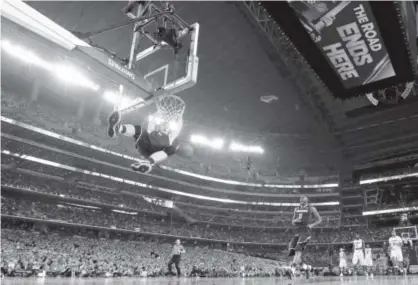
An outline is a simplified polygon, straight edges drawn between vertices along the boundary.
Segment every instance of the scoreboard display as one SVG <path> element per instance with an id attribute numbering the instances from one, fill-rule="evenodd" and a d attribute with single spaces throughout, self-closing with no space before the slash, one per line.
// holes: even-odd
<path id="1" fill-rule="evenodd" d="M 414 6 L 412 2 L 336 1 L 291 1 L 287 2 L 262 2 L 264 6 L 293 44 L 295 48 L 305 59 L 313 70 L 336 97 L 346 99 L 413 81 L 416 75 L 416 36 L 417 32 Z"/>

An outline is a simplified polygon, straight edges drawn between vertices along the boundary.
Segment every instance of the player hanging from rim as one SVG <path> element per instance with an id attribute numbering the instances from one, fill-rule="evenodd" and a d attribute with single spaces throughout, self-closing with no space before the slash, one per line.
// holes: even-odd
<path id="1" fill-rule="evenodd" d="M 289 244 L 289 256 L 293 256 L 292 267 L 293 271 L 298 268 L 302 271 L 305 271 L 306 277 L 309 278 L 310 271 L 311 267 L 303 262 L 303 258 L 302 256 L 307 244 L 311 238 L 311 229 L 315 227 L 321 223 L 322 219 L 315 207 L 309 204 L 307 196 L 300 196 L 300 205 L 295 208 L 293 217 L 292 224 L 295 228 L 295 235 L 292 239 Z"/>
<path id="2" fill-rule="evenodd" d="M 402 251 L 403 241 L 401 237 L 397 235 L 395 230 L 392 230 L 392 235 L 389 239 L 389 244 L 390 258 L 395 271 L 396 269 L 400 274 L 404 273 L 403 266 L 403 255 Z"/>
<path id="3" fill-rule="evenodd" d="M 113 138 L 120 135 L 131 137 L 135 140 L 135 147 L 145 158 L 131 164 L 132 170 L 144 173 L 148 173 L 152 170 L 153 166 L 158 164 L 165 160 L 176 152 L 180 154 L 191 155 L 192 147 L 190 146 L 182 148 L 179 143 L 178 138 L 182 128 L 183 123 L 182 118 L 185 107 L 184 101 L 178 97 L 173 95 L 161 95 L 156 99 L 157 111 L 148 117 L 146 124 L 121 124 L 121 112 L 115 109 L 110 115 L 108 119 L 108 133 L 109 137 Z"/>
<path id="4" fill-rule="evenodd" d="M 340 248 L 339 257 L 339 262 L 340 276 L 342 277 L 347 268 L 347 258 L 343 248 Z"/>
<path id="5" fill-rule="evenodd" d="M 364 267 L 364 248 L 365 244 L 363 240 L 361 239 L 359 234 L 357 233 L 356 232 L 355 238 L 353 242 L 353 253 L 352 262 L 356 275 L 358 272 L 358 265 L 360 265 L 360 267 Z"/>
<path id="6" fill-rule="evenodd" d="M 364 265 L 366 270 L 365 274 L 367 275 L 365 276 L 371 276 L 369 277 L 374 278 L 373 268 L 373 264 L 372 249 L 371 249 L 369 244 L 367 244 L 365 250 L 365 254 Z"/>

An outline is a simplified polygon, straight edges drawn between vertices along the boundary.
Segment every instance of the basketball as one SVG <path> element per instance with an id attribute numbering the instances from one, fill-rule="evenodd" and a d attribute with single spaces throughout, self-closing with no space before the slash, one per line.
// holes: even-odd
<path id="1" fill-rule="evenodd" d="M 187 158 L 191 158 L 193 156 L 194 152 L 194 147 L 189 143 L 182 143 L 179 146 L 178 150 L 177 148 L 177 154 L 182 157 Z"/>

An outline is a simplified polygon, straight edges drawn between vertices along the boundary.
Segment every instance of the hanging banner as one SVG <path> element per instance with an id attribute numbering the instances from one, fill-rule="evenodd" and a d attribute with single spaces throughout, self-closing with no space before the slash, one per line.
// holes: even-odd
<path id="1" fill-rule="evenodd" d="M 293 1 L 288 3 L 294 11 L 304 27 L 329 63 L 337 74 L 346 89 L 353 88 L 395 76 L 395 72 L 387 50 L 382 39 L 379 29 L 368 2 L 346 1 L 347 2 L 321 1 L 317 1 L 313 3 L 297 1 Z"/>

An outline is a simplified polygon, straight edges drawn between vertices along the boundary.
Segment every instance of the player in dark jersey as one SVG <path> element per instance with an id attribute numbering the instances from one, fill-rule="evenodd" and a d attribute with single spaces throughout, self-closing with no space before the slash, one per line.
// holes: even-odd
<path id="1" fill-rule="evenodd" d="M 180 146 L 177 138 L 181 130 L 181 122 L 165 122 L 158 113 L 151 115 L 146 123 L 141 125 L 121 124 L 121 114 L 118 110 L 111 113 L 108 119 L 108 134 L 112 139 L 118 135 L 128 136 L 133 138 L 135 142 L 135 147 L 144 158 L 132 164 L 130 169 L 143 173 L 148 173 L 152 170 L 153 166 L 158 164 L 177 152 L 177 153 L 181 154 L 186 152 L 185 147 Z"/>
<path id="2" fill-rule="evenodd" d="M 311 238 L 311 229 L 315 227 L 321 223 L 322 219 L 315 207 L 308 204 L 308 198 L 305 196 L 300 196 L 300 205 L 295 208 L 292 223 L 294 227 L 295 236 L 292 239 L 289 245 L 289 256 L 293 256 L 292 267 L 300 268 L 300 270 L 304 270 L 307 275 L 307 279 L 309 276 L 309 266 L 303 263 L 302 256 L 304 250 L 307 244 Z"/>

